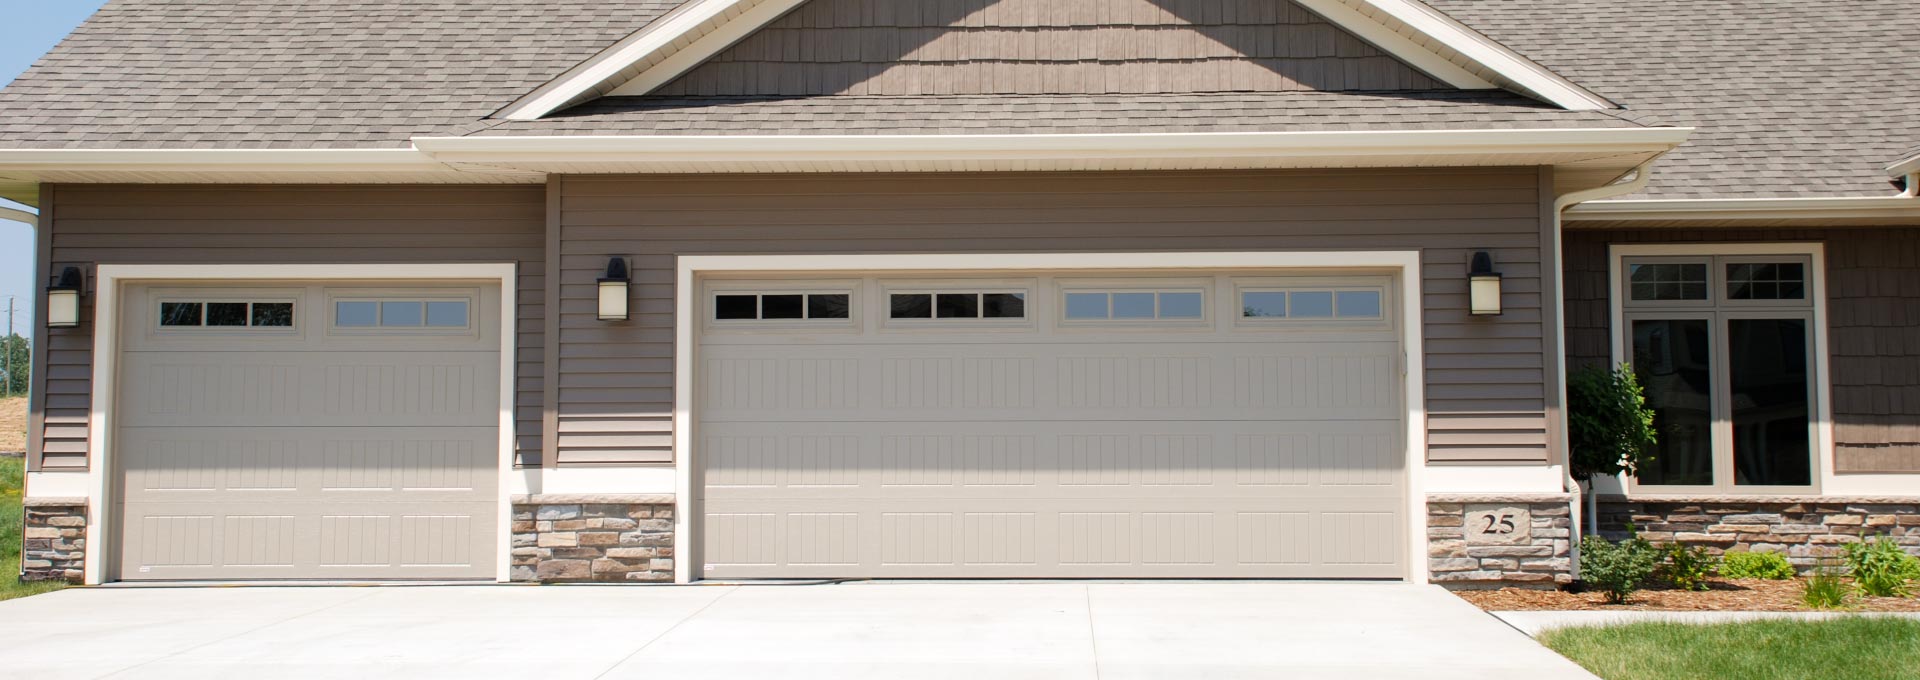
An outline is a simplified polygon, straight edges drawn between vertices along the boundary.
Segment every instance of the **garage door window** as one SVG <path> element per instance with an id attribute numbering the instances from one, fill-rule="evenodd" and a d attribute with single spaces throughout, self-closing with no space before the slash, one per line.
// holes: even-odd
<path id="1" fill-rule="evenodd" d="M 1273 290 L 1249 289 L 1241 292 L 1241 315 L 1243 319 L 1272 321 L 1285 320 L 1351 320 L 1376 321 L 1383 318 L 1382 290 L 1373 289 Z"/>
<path id="2" fill-rule="evenodd" d="M 1064 317 L 1069 322 L 1119 321 L 1137 322 L 1152 321 L 1194 321 L 1204 318 L 1204 294 L 1196 290 L 1067 290 L 1064 295 Z"/>
<path id="3" fill-rule="evenodd" d="M 354 329 L 408 329 L 463 330 L 469 328 L 470 302 L 464 299 L 425 300 L 420 299 L 396 300 L 336 300 L 334 304 L 334 325 L 339 328 Z"/>
<path id="4" fill-rule="evenodd" d="M 185 301 L 175 300 L 160 302 L 159 326 L 168 329 L 207 328 L 240 329 L 245 328 L 290 328 L 294 325 L 292 301 Z"/>
<path id="5" fill-rule="evenodd" d="M 931 320 L 1026 319 L 1026 293 L 1022 291 L 939 291 L 935 292 L 892 292 L 889 297 L 889 318 L 899 320 Z"/>
<path id="6" fill-rule="evenodd" d="M 763 293 L 728 292 L 715 295 L 713 300 L 714 320 L 722 322 L 833 320 L 848 320 L 851 315 L 851 294 L 843 292 L 809 293 L 793 292 Z"/>

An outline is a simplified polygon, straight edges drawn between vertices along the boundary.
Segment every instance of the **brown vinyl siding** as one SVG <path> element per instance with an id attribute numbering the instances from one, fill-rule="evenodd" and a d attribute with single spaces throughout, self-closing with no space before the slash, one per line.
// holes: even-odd
<path id="1" fill-rule="evenodd" d="M 811 0 L 654 93 L 665 96 L 737 95 L 742 96 L 1076 94 L 1318 90 L 1326 91 L 1450 89 L 1294 3 L 1233 0 L 968 0 L 941 2 L 875 2 L 871 0 Z"/>
<path id="2" fill-rule="evenodd" d="M 517 448 L 523 464 L 537 462 L 540 453 L 544 295 L 544 187 L 534 186 L 441 187 L 365 186 L 248 186 L 60 185 L 50 206 L 57 212 L 48 225 L 52 271 L 78 264 L 89 273 L 89 294 L 83 297 L 83 322 L 78 328 L 49 330 L 44 375 L 44 443 L 39 464 L 49 470 L 86 468 L 93 331 L 93 266 L 97 264 L 200 264 L 518 262 L 516 389 Z"/>
<path id="3" fill-rule="evenodd" d="M 1727 242 L 1822 242 L 1826 243 L 1828 340 L 1836 473 L 1920 472 L 1920 227 L 1826 229 L 1665 229 L 1568 231 L 1565 238 L 1567 347 L 1570 367 L 1608 361 L 1611 356 L 1607 253 L 1609 244 Z"/>
<path id="4" fill-rule="evenodd" d="M 557 463 L 671 462 L 675 256 L 680 254 L 1236 250 L 1422 250 L 1429 456 L 1436 462 L 1546 462 L 1547 380 L 1551 342 L 1542 303 L 1542 174 L 1531 168 L 1379 171 L 992 174 L 966 175 L 565 177 L 562 181 Z M 595 280 L 612 255 L 634 258 L 634 316 L 622 324 L 595 320 Z M 1506 314 L 1493 318 L 1468 317 L 1465 273 L 1471 252 L 1489 249 L 1505 277 Z"/>

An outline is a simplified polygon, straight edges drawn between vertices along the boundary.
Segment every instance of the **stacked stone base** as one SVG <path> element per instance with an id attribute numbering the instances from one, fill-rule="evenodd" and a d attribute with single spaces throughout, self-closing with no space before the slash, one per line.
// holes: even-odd
<path id="1" fill-rule="evenodd" d="M 1627 536 L 1629 522 L 1641 536 L 1655 543 L 1677 543 L 1705 547 L 1710 553 L 1720 554 L 1730 550 L 1782 552 L 1803 573 L 1842 555 L 1841 544 L 1859 541 L 1863 537 L 1889 536 L 1912 554 L 1920 555 L 1920 497 L 1771 497 L 1760 499 L 1733 497 L 1701 497 L 1682 500 L 1612 496 L 1599 498 L 1598 517 L 1601 534 L 1614 541 Z"/>
<path id="2" fill-rule="evenodd" d="M 41 498 L 26 500 L 24 510 L 25 518 L 21 562 L 21 579 L 29 581 L 61 580 L 77 583 L 83 582 L 87 540 L 86 531 L 87 502 L 85 498 Z"/>
<path id="3" fill-rule="evenodd" d="M 1427 515 L 1429 581 L 1451 589 L 1489 589 L 1509 587 L 1553 589 L 1573 582 L 1570 494 L 1439 495 L 1428 496 Z"/>
<path id="4" fill-rule="evenodd" d="M 527 582 L 672 582 L 674 574 L 674 505 L 672 496 L 621 494 L 550 494 L 513 497 L 511 580 Z"/>

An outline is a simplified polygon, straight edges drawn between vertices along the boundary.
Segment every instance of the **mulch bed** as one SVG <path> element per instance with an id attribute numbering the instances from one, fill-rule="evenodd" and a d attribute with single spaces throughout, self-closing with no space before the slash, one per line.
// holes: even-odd
<path id="1" fill-rule="evenodd" d="M 1511 588 L 1479 591 L 1456 591 L 1456 595 L 1485 610 L 1494 611 L 1518 610 L 1715 611 L 1816 611 L 1802 604 L 1801 597 L 1803 589 L 1800 581 L 1741 579 L 1710 582 L 1708 591 L 1682 591 L 1658 586 L 1637 592 L 1624 605 L 1605 604 L 1605 594 L 1597 592 L 1546 591 Z M 1920 598 L 1869 598 L 1855 595 L 1847 611 L 1888 612 L 1920 612 Z"/>

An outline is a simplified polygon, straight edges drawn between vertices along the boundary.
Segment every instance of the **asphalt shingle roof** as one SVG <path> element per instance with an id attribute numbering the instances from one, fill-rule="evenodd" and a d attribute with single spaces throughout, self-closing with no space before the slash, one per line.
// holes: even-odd
<path id="1" fill-rule="evenodd" d="M 1673 125 L 1697 126 L 1694 140 L 1662 160 L 1645 198 L 1887 195 L 1886 164 L 1920 151 L 1920 47 L 1920 15 L 1905 3 L 1852 0 L 1428 0 L 1437 8 L 1627 109 L 1609 112 L 1565 112 L 1502 93 L 1205 93 L 1184 95 L 819 97 L 790 99 L 618 98 L 596 101 L 539 122 L 482 121 L 486 116 L 665 13 L 682 0 L 115 0 L 0 94 L 0 148 L 402 147 L 416 134 L 742 134 L 1080 132 Z"/>
<path id="2" fill-rule="evenodd" d="M 479 135 L 593 135 L 616 134 L 689 135 L 925 134 L 1071 134 L 1163 132 L 1232 132 L 1309 130 L 1636 127 L 1607 113 L 1566 111 L 1516 95 L 1495 91 L 1415 91 L 1367 93 L 1307 92 L 1068 95 L 838 96 L 795 98 L 687 97 L 606 97 L 541 120 L 505 122 L 473 133 Z"/>
<path id="3" fill-rule="evenodd" d="M 1568 78 L 1628 107 L 1623 115 L 1643 124 L 1698 127 L 1690 142 L 1659 160 L 1649 188 L 1636 198 L 1781 197 L 1892 194 L 1884 167 L 1920 138 L 1920 41 L 1920 13 L 1913 2 L 1871 2 L 1859 0 L 1427 0 L 1432 6 Z"/>
<path id="4" fill-rule="evenodd" d="M 113 0 L 0 94 L 0 148 L 405 147 L 409 138 L 481 119 L 680 4 L 673 0 Z"/>

